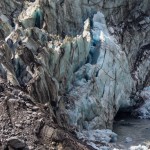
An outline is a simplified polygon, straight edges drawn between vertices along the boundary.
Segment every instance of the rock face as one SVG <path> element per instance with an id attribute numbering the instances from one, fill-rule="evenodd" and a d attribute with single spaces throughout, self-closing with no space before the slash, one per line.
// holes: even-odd
<path id="1" fill-rule="evenodd" d="M 113 121 L 115 116 L 119 109 L 125 109 L 131 107 L 137 103 L 134 97 L 137 93 L 150 84 L 150 43 L 149 39 L 150 35 L 150 5 L 148 0 L 140 1 L 142 0 L 113 0 L 103 0 L 99 1 L 95 0 L 53 0 L 17 1 L 1 0 L 0 4 L 1 8 L 0 15 L 0 63 L 1 84 L 5 82 L 29 95 L 35 105 L 39 103 L 43 104 L 48 103 L 51 119 L 53 121 L 62 128 L 73 128 L 78 132 L 85 133 L 89 130 L 95 132 L 105 128 L 112 129 Z M 63 134 L 64 130 L 55 129 L 49 126 L 43 125 L 41 118 L 33 120 L 26 120 L 26 125 L 34 124 L 38 119 L 39 126 L 35 134 L 39 134 L 39 130 L 44 132 L 41 136 L 46 136 L 49 140 L 55 131 Z M 18 106 L 16 102 L 18 98 L 17 94 L 13 94 L 17 96 L 3 101 L 10 101 L 10 108 L 14 103 Z M 12 110 L 22 113 L 25 108 L 21 104 L 20 111 Z M 21 123 L 16 123 L 16 128 L 22 128 Z M 88 148 L 84 146 L 76 141 L 77 144 L 84 149 Z M 47 144 L 45 137 L 40 139 Z M 39 110 L 36 105 L 32 111 Z M 21 99 L 26 102 L 26 96 Z M 32 147 L 36 145 L 26 143 Z M 28 107 L 32 108 L 32 105 L 28 104 Z M 35 137 L 28 136 L 32 139 Z M 23 117 L 19 120 L 23 121 Z M 21 131 L 25 131 L 24 127 Z M 74 138 L 71 135 L 70 139 Z"/>

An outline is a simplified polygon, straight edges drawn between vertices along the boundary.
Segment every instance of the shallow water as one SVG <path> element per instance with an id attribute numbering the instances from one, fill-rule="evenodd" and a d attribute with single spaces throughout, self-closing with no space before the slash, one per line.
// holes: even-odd
<path id="1" fill-rule="evenodd" d="M 121 120 L 115 121 L 114 125 L 114 129 L 113 131 L 118 134 L 118 141 L 115 143 L 118 145 L 123 145 L 121 146 L 125 149 L 127 149 L 132 146 L 137 146 L 141 144 L 142 145 L 150 145 L 150 120 L 142 119 L 126 118 Z M 132 141 L 127 143 L 126 140 L 127 136 L 128 137 L 132 138 Z"/>

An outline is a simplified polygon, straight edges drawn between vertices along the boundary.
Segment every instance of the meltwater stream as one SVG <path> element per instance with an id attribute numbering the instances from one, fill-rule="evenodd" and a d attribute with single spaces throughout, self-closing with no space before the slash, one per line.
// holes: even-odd
<path id="1" fill-rule="evenodd" d="M 144 145 L 150 149 L 150 120 L 146 119 L 142 119 L 128 118 L 125 118 L 115 121 L 114 126 L 114 132 L 118 134 L 118 139 L 116 144 L 119 145 L 121 145 L 122 149 L 128 150 L 132 146 Z"/>

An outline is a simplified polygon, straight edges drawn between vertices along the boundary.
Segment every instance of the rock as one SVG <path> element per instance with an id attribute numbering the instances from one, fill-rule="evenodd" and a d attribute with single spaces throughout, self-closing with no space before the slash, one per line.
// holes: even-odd
<path id="1" fill-rule="evenodd" d="M 143 20 L 139 22 L 140 25 L 144 25 L 146 22 L 147 21 Z"/>
<path id="2" fill-rule="evenodd" d="M 147 23 L 150 23 L 150 17 L 146 17 L 145 20 Z"/>
<path id="3" fill-rule="evenodd" d="M 31 109 L 34 111 L 40 110 L 39 109 L 39 107 L 35 106 Z"/>
<path id="4" fill-rule="evenodd" d="M 34 146 L 28 146 L 29 150 L 34 150 Z"/>
<path id="5" fill-rule="evenodd" d="M 31 119 L 31 116 L 27 116 L 26 119 L 29 120 Z"/>
<path id="6" fill-rule="evenodd" d="M 114 34 L 115 31 L 114 30 L 112 27 L 109 27 L 108 29 L 111 34 Z"/>
<path id="7" fill-rule="evenodd" d="M 28 110 L 30 111 L 27 111 L 28 114 L 32 114 L 32 111 Z"/>
<path id="8" fill-rule="evenodd" d="M 23 126 L 21 124 L 17 123 L 14 125 L 18 128 L 23 128 Z"/>
<path id="9" fill-rule="evenodd" d="M 26 120 L 25 124 L 26 123 L 28 125 L 32 124 L 31 123 L 31 121 L 30 120 Z"/>
<path id="10" fill-rule="evenodd" d="M 145 100 L 149 100 L 150 98 L 150 92 L 149 87 L 145 87 L 143 91 L 141 91 L 140 96 Z"/>
<path id="11" fill-rule="evenodd" d="M 12 137 L 8 139 L 7 140 L 7 145 L 15 149 L 21 149 L 25 148 L 26 145 L 24 141 L 21 140 L 16 137 Z"/>
<path id="12" fill-rule="evenodd" d="M 40 113 L 36 114 L 40 117 L 42 116 L 42 113 Z"/>
<path id="13" fill-rule="evenodd" d="M 112 135 L 111 138 L 110 142 L 114 143 L 117 142 L 117 136 L 116 135 Z"/>
<path id="14" fill-rule="evenodd" d="M 26 106 L 30 108 L 34 107 L 29 103 L 26 103 Z"/>
<path id="15" fill-rule="evenodd" d="M 132 142 L 132 138 L 131 137 L 127 137 L 125 142 L 127 143 Z"/>

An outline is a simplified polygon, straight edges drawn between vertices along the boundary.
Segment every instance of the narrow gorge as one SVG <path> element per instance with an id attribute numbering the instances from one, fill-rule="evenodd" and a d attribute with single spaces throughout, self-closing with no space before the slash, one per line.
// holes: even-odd
<path id="1" fill-rule="evenodd" d="M 0 3 L 0 150 L 146 150 L 150 149 L 150 54 L 150 0 L 1 0 Z"/>

